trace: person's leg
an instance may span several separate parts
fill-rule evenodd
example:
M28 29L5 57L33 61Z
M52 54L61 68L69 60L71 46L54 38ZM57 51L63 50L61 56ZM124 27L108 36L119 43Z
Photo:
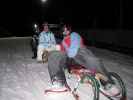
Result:
M37 55L37 53L36 49L33 49L33 54L32 59L36 59Z
M34 50L34 57L37 58L37 53L38 41L37 37L34 39L36 40Z
M65 67L66 60L66 56L60 52L58 51L52 51L49 53L48 60L48 69L52 84L54 85L54 83L58 83L58 82L62 84L63 85L67 84L66 83L66 80L65 75L63 69L63 67Z
M37 46L34 50L34 57L37 58Z
M35 59L37 56L37 46L34 46L32 49L33 53L33 57L31 58Z
M44 49L43 47L39 46L38 45L37 54L37 61L40 62L42 61L42 56Z
M86 48L81 48L83 49L80 49L77 55L74 59L77 63L82 65L86 67L88 69L92 70L96 70L96 71L101 73L106 77L103 77L100 73L99 76L97 76L97 73L95 77L98 77L98 78L100 81L104 89L102 90L106 92L106 94L113 95L119 94L120 93L119 88L117 88L114 84L113 86L114 82L108 72L104 66L104 65L101 60L96 57L91 51Z
M101 73L106 76L108 76L108 73L100 59L95 56L89 49L85 48L81 48L78 52L78 53L74 59L78 64L82 65L88 69L95 72L96 71Z
M34 38L33 36L30 42L31 49L33 53L33 54L32 58L35 59L34 51L35 49L34 42Z

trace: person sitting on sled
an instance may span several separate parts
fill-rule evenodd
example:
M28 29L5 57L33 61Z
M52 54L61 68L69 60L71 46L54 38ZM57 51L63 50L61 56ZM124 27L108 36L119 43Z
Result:
M102 67L103 65L97 57L86 47L83 42L83 38L76 32L72 32L70 25L64 25L63 30L64 39L63 40L60 46L61 50L59 51L53 51L49 53L48 62L48 67L50 78L51 78L52 86L50 90L53 91L66 91L67 89L67 84L64 71L64 67L70 67L68 66L67 65L67 61L68 63L69 59L73 59L76 63L85 67L88 69L95 75L96 72L100 72L104 74L106 76L108 76L107 73L102 70ZM112 87L111 89L106 92L108 92L114 94L116 90L117 93L116 87ZM106 81L109 81L106 83L110 83L110 82L108 77Z
M44 51L45 50L49 51L47 52L54 50L56 47L56 43L54 33L49 30L49 26L47 22L44 22L43 26L43 30L39 35L39 40L37 52L37 60L38 62L42 62L42 55Z

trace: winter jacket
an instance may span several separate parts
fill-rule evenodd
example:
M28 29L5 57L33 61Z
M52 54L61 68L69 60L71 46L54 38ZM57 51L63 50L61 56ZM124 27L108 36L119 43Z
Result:
M44 31L40 33L39 36L39 46L45 48L50 48L56 45L56 43L54 35L52 32L44 32Z
M71 57L75 57L79 49L79 48L83 47L84 43L83 45L83 40L81 36L77 33L76 32L72 32L72 33L64 38L61 45L61 51L65 51L67 53L68 57L73 58Z

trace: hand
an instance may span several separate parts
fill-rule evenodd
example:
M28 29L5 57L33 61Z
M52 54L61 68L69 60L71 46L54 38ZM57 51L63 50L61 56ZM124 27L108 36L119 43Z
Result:
M61 46L60 45L56 45L56 50L59 51L61 50Z

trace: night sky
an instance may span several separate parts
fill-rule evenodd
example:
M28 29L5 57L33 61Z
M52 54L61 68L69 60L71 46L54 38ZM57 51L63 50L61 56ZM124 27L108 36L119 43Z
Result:
M0 3L0 13L1 11L0 18L0 28L9 32L16 33L22 33L31 32L33 23L37 22L41 23L46 20L50 23L57 23L61 20L68 22L77 27L83 27L91 29L95 28L96 29L111 29L115 30L120 29L133 29L133 17L131 13L132 9L131 1L126 0L79 0L49 0L45 3L43 3L39 0L1 0ZM120 1L121 1L121 5L120 6Z

